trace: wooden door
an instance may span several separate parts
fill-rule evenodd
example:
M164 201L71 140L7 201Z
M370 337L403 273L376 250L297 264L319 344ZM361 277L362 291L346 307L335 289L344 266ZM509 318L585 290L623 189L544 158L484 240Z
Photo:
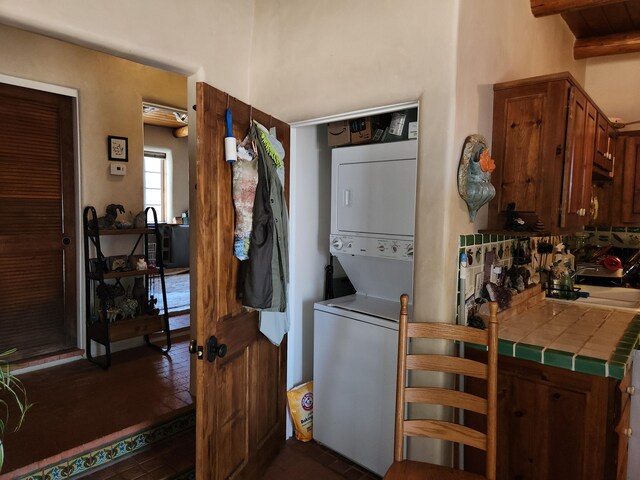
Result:
M196 474L198 479L256 479L283 446L285 437L286 393L286 336L280 347L275 347L258 331L258 313L245 310L236 297L238 262L233 255L234 210L232 199L232 167L224 161L225 111L228 106L233 113L233 135L241 139L247 134L251 116L268 128L275 126L280 141L289 155L289 126L251 107L204 83L198 83L196 104L197 128L196 203L194 224L196 251L195 265L197 345L205 346L210 337L215 336L219 344L226 344L227 354L210 363L206 358L196 361ZM288 156L285 162L286 178L289 179Z
M564 165L562 199L562 210L561 227L566 228L580 227L587 224L591 193L591 179L597 122L597 110L586 98L584 94L573 86L570 95L567 134L567 145Z
M17 357L22 359L76 346L76 261L74 169L72 101L70 97L0 83L0 219L0 352L10 348L18 348Z
M624 156L621 175L622 187L621 219L624 224L628 224L640 226L640 136L625 136L623 157Z

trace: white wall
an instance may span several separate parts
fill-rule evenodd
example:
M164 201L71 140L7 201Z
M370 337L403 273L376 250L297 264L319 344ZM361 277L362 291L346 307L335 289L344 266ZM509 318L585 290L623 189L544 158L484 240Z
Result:
M617 55L587 59L585 89L607 116L619 118L627 122L640 120L640 97L639 93L640 83L640 53ZM640 130L640 123L627 128L627 130Z
M295 129L295 135L292 139L291 157L304 158L304 162L291 163L290 222L290 231L291 283L290 287L291 325L289 348L288 385L292 386L313 379L313 303L323 299L324 269L329 260L331 161L331 153L327 145L326 126L309 126Z

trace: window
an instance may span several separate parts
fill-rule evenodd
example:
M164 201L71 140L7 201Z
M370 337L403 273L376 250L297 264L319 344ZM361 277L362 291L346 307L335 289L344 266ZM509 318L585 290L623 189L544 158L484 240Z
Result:
M164 153L144 150L144 204L145 208L152 207L156 210L158 223L166 221L166 188L165 184L166 154ZM150 211L147 218L148 222L153 222L153 216Z

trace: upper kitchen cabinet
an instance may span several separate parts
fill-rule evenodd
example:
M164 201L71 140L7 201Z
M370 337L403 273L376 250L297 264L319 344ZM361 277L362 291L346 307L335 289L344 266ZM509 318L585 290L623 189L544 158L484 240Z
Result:
M624 146L623 155L622 175L616 178L616 185L620 185L621 198L620 219L621 224L638 226L640 223L640 131L622 135L619 138Z
M615 131L610 125L605 115L598 113L594 161L593 170L594 177L599 177L610 178L614 176L614 171L615 159L614 155L615 147Z
M546 232L555 233L574 230L586 224L591 200L591 182L598 112L595 106L569 73L564 73L498 84L494 85L494 105L492 155L497 165L491 180L496 189L496 195L489 206L489 230L501 230L505 227L509 205L515 203L515 209L530 231L539 218L544 224Z

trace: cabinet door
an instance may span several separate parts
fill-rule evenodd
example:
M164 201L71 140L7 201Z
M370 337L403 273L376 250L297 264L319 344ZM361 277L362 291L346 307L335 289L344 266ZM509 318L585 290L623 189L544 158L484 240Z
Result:
M526 360L500 356L499 361L498 392L498 452L497 475L498 480L527 479L533 480L564 479L596 480L611 479L616 474L613 447L615 431L610 417L617 384L609 379L542 365ZM465 469L477 473L484 473L484 452L471 448L465 448ZM485 395L483 382L467 377L465 381L465 392L477 395ZM483 420L479 415L466 412L464 423L477 429ZM487 354L470 348L465 351L465 357L483 361Z
M606 177L610 177L613 169L613 157L610 144L611 140L609 123L604 115L598 113L597 118L597 124L594 163L594 172Z
M572 87L570 92L567 135L567 147L565 157L563 179L561 228L581 227L587 223L591 196L591 181L597 120L597 110L576 87Z
M494 102L492 155L496 161L496 169L492 175L492 182L496 188L496 195L489 205L489 228L500 229L505 225L507 206L515 202L515 208L528 225L533 225L539 217L548 229L558 227L563 156L565 136L568 83L564 81L553 81L495 90Z
M623 223L628 224L640 225L640 137L627 137L625 142L623 171L622 180L622 197L621 214Z

